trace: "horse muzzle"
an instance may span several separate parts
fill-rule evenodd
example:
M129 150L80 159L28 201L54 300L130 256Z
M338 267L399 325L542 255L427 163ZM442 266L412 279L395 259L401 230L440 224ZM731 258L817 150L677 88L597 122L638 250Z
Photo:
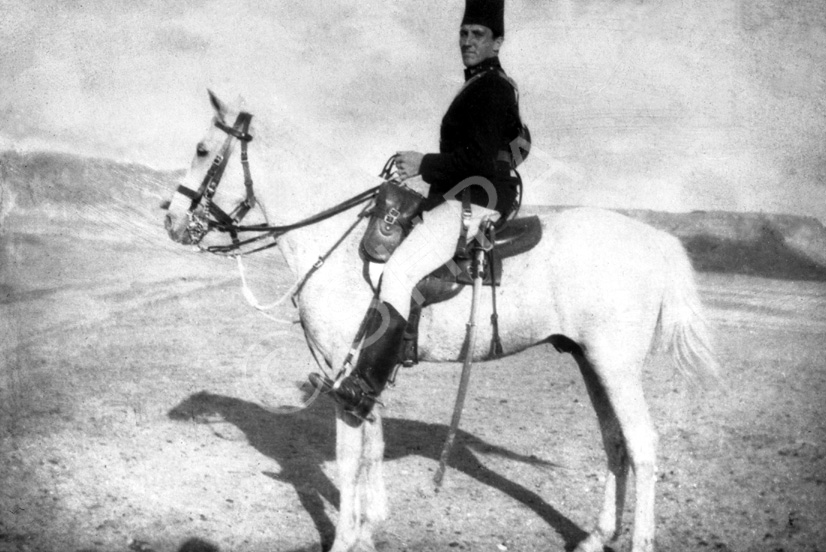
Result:
M171 213L167 213L164 220L164 226L169 236L174 242L186 245L197 245L203 238L209 229L206 221L197 210L196 212L188 212L186 217L176 216Z

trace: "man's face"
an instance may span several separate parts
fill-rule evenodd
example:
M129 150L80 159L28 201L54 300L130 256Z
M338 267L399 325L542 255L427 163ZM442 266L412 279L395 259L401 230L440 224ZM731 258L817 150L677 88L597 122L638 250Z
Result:
M486 59L497 56L503 41L503 37L494 38L491 29L485 26L476 24L468 24L460 26L460 48L463 62L466 67L473 67Z

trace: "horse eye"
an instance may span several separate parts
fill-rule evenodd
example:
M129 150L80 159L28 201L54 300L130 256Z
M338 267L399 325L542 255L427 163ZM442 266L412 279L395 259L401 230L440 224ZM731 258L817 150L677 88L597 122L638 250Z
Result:
M209 152L204 145L199 143L197 146L196 151L196 155L199 157L205 157L207 156Z

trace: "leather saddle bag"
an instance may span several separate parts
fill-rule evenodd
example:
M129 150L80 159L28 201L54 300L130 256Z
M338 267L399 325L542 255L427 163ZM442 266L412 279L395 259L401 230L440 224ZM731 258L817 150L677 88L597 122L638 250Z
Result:
M371 217L361 243L361 250L370 261L378 263L383 263L387 261L393 252L409 233L419 217L424 196L400 183L390 180L382 184L376 197L374 206L369 213Z

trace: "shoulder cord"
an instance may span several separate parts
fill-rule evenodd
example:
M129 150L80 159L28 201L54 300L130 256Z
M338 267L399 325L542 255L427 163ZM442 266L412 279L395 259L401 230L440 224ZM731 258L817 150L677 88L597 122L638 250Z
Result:
M249 286L246 277L246 270L243 263L241 254L235 256L241 281L241 291L248 304L260 312L265 317L273 321L286 324L293 324L295 321L274 317L266 312L282 305L292 295L299 285L300 280L296 281L279 299L272 303L267 305L262 305L255 296Z
M507 75L503 69L499 68L490 68L473 76L465 82L456 97L457 97L465 91L470 85L478 80L485 75L493 73L497 74L510 84L514 91L517 107L519 104L519 89L514 79Z
M318 271L332 254L360 223L369 209L369 203L357 216L356 220L332 246L322 255L318 259L308 271L300 278L276 301L268 305L262 305L255 296L249 286L246 277L246 271L242 261L242 255L235 255L241 281L242 294L249 304L269 319L281 323L293 324L293 321L274 317L264 312L277 308L291 298L294 305L297 297L310 277Z

